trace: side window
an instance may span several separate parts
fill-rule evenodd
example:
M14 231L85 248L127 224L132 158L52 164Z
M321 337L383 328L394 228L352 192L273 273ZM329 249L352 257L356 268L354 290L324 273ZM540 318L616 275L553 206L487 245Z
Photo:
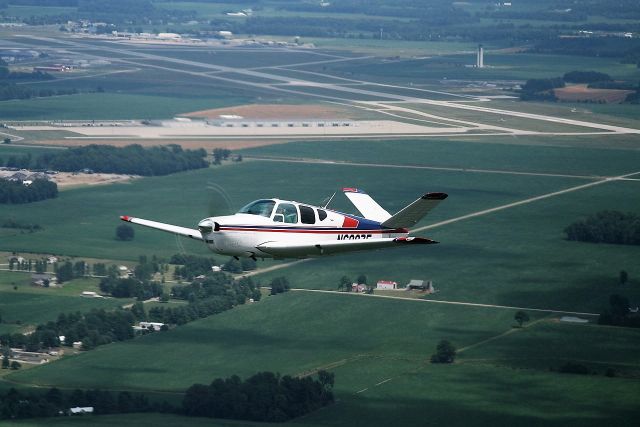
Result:
M301 222L304 224L314 224L315 222L315 214L313 209L307 206L304 206L300 205L299 208L300 208L300 212Z
M294 205L286 203L280 203L277 208L274 215L274 221L280 222L277 218L281 218L276 216L280 215L284 218L284 222L294 224L298 222L298 215L296 207Z
M326 211L321 209L318 209L318 217L320 221L324 221L322 220L326 219L327 215Z

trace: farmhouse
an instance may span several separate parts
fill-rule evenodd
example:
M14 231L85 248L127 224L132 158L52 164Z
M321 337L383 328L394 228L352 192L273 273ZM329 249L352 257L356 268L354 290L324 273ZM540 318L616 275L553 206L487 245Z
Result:
M74 407L69 409L70 415L75 415L90 414L94 412L94 407Z
M91 298L103 298L102 296L93 291L83 291L81 295L81 296Z
M55 286L56 280L55 274L49 273L33 273L31 276L31 284L37 286L49 287L50 286Z
M351 288L351 292L358 292L362 293L366 291L367 287L366 284L364 284L352 283Z
M393 290L397 289L397 282L393 281L385 280L381 280L377 282L376 289L383 290Z
M139 322L139 326L135 329L148 329L146 330L152 329L155 331L160 331L162 327L162 326L166 325L164 323L156 322Z

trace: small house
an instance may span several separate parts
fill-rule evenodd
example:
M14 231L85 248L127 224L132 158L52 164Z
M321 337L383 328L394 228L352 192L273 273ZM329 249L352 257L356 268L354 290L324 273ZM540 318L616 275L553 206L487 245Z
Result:
M146 330L152 329L155 331L160 331L162 327L162 326L166 325L164 323L156 322L139 322L139 328L144 329L148 329Z
M94 291L83 291L81 295L82 297L93 298L102 298L102 296L98 294Z
M383 280L381 280L377 282L376 289L381 290L393 290L397 289L397 282L393 281Z
M411 290L416 290L425 292L429 294L435 293L435 288L434 290L433 284L430 280L426 282L422 280L413 279L406 285L406 290L410 291Z
M33 273L31 276L31 284L37 286L48 287L56 284L56 278L54 274L50 273Z
M358 292L362 293L366 291L367 289L367 288L366 284L364 284L352 283L351 288L351 292Z
M70 415L74 415L91 414L94 412L94 407L74 407L69 409Z

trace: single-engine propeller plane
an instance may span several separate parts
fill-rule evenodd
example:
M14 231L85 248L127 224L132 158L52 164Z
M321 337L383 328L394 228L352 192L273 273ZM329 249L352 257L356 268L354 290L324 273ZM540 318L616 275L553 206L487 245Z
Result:
M197 230L129 216L120 216L125 221L202 241L215 253L237 257L266 258L304 258L390 247L400 247L413 244L432 244L437 242L426 238L409 236L409 228L414 226L430 211L448 196L444 193L427 193L392 216L364 191L354 188L344 188L343 192L363 216L341 213L327 208L273 198L253 201L233 215L209 217L199 221Z

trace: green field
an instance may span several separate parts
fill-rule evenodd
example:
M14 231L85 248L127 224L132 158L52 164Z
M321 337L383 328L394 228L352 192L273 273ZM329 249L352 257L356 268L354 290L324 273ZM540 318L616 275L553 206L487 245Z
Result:
M0 120L88 120L133 119L147 119L170 118L177 114L204 109L214 108L246 103L246 98L227 99L223 101L216 98L193 99L189 98L175 98L159 96L104 93L89 93L82 94L23 100L0 101Z
M107 345L44 365L2 376L0 388L50 386L146 391L179 400L179 393L190 385L236 374L245 377L263 369L299 376L324 368L336 373L336 404L286 425L293 426L484 425L570 426L635 425L640 414L640 329L598 326L595 321L613 293L628 296L632 308L640 304L640 247L565 241L564 228L602 209L640 213L640 140L637 135L575 135L475 136L380 140L301 141L243 150L244 162L160 177L141 178L125 183L65 190L58 198L25 205L0 205L0 218L41 225L42 230L23 234L0 228L0 251L76 256L130 262L142 255L167 257L178 252L213 256L219 264L228 258L210 253L202 244L136 226L134 241L122 242L114 239L121 214L192 227L209 212L210 183L225 188L235 209L256 198L279 197L318 205L341 187L361 187L393 213L429 190L449 193L449 198L417 225L415 234L436 239L439 245L367 252L311 260L252 277L263 284L285 275L295 290L159 333ZM498 53L487 43L486 69L464 67L475 62L475 43L404 42L393 40L304 39L324 48L316 50L131 46L77 38L85 47L76 48L36 39L12 38L25 46L67 47L77 55L117 56L111 65L91 72L130 71L37 83L43 87L105 92L0 103L0 121L24 120L166 118L190 111L250 103L305 103L323 95L343 98L374 99L319 87L286 85L302 93L282 95L265 87L241 85L268 81L241 73L248 67L294 79L350 84L336 76L365 82L352 87L401 95L443 98L414 88L478 95L502 93L499 89L469 89L466 82L443 85L440 79L486 81L555 77L575 69L607 72L617 79L639 80L638 68L617 59ZM97 289L97 279L77 279L59 289L30 287L28 273L0 272L0 333L18 331L54 318L61 312L116 307L131 301L79 298L81 291ZM637 106L539 103L494 100L482 106L639 128ZM433 280L437 293L417 299L387 298L393 291L366 296L312 291L336 289L343 275L355 280L362 273L371 284L383 279L405 284L412 279ZM251 423L186 419L175 415L137 414L76 419L29 420L14 425L246 425ZM408 105L444 116L521 129L568 132L586 130L574 126L431 105ZM165 1L156 6L189 10L201 7L199 14L214 19L223 11L252 5ZM460 350L455 364L446 366L427 363L440 339L448 339ZM588 366L593 375L560 374L557 369L569 360ZM561 313L548 314L549 310L574 312L591 322L583 326L560 321ZM45 150L0 145L0 158ZM329 206L339 211L356 212L340 193ZM532 318L523 328L515 327L516 307L524 308ZM376 57L353 61L301 64L354 56L358 53ZM256 16L276 16L278 10L268 1ZM224 76L239 80L227 83L210 78L223 66ZM630 283L618 284L620 270L628 271ZM163 59L135 56L138 51L167 57ZM258 268L266 268L282 261L259 261ZM457 6L481 13L479 4ZM630 180L603 180L631 173ZM616 371L615 379L603 375L609 368ZM105 48L131 49L117 54ZM375 83L407 86L392 89ZM362 117L380 113L361 111ZM27 143L37 138L26 133Z
M62 288L54 287L46 288L31 286L31 273L0 271L0 313L2 320L0 327L0 333L17 332L57 318L58 314L78 311L83 312L89 311L94 308L102 308L106 309L118 307L131 301L127 299L97 298L86 298L80 296L83 291L98 291L98 279L76 279L66 283Z
M327 365L335 369L338 404L297 421L302 425L351 425L352 419L360 419L368 425L387 425L393 418L404 425L417 424L426 410L433 419L449 425L468 425L469 416L474 419L474 425L490 425L497 415L512 422L581 425L597 425L603 417L612 417L627 426L624 416L636 410L638 386L637 381L586 376L561 375L547 370L557 362L553 360L540 369L520 369L517 376L502 361L508 350L515 364L537 354L519 351L529 335L545 337L552 328L551 340L559 341L547 358L560 360L573 356L568 349L581 344L580 354L598 358L608 366L626 363L638 368L637 341L623 329L611 328L608 338L627 343L619 353L594 353L600 343L595 326L587 329L597 333L574 337L573 328L586 328L581 326L548 326L548 321L519 330L513 330L513 311L449 306L434 306L414 301L394 301L348 295L320 295L292 292L189 324L164 334L156 334L125 343L112 344L59 362L10 375L11 381L58 385L64 387L91 387L95 385L117 389L181 389L193 382L207 382L209 378L237 373L244 377L262 368L294 375ZM448 338L459 347L474 346L471 350L462 350L458 364L451 366L430 365L427 360L438 340ZM138 354L154 354L151 358L137 358ZM568 393L573 394L570 400L561 398ZM611 398L602 399L604 389ZM485 342L506 332L505 336Z
M494 54L489 50L485 52L485 68L480 69L466 66L475 64L475 51L471 50L466 54L454 55L440 55L422 59L411 59L379 63L373 67L371 63L340 63L304 66L303 69L318 71L320 67L330 74L343 75L347 73L353 78L366 79L383 82L410 82L417 83L443 79L454 80L524 80L532 78L543 78L560 77L571 70L592 70L607 73L618 79L638 80L640 72L634 64L621 64L618 59L572 56L529 54Z

